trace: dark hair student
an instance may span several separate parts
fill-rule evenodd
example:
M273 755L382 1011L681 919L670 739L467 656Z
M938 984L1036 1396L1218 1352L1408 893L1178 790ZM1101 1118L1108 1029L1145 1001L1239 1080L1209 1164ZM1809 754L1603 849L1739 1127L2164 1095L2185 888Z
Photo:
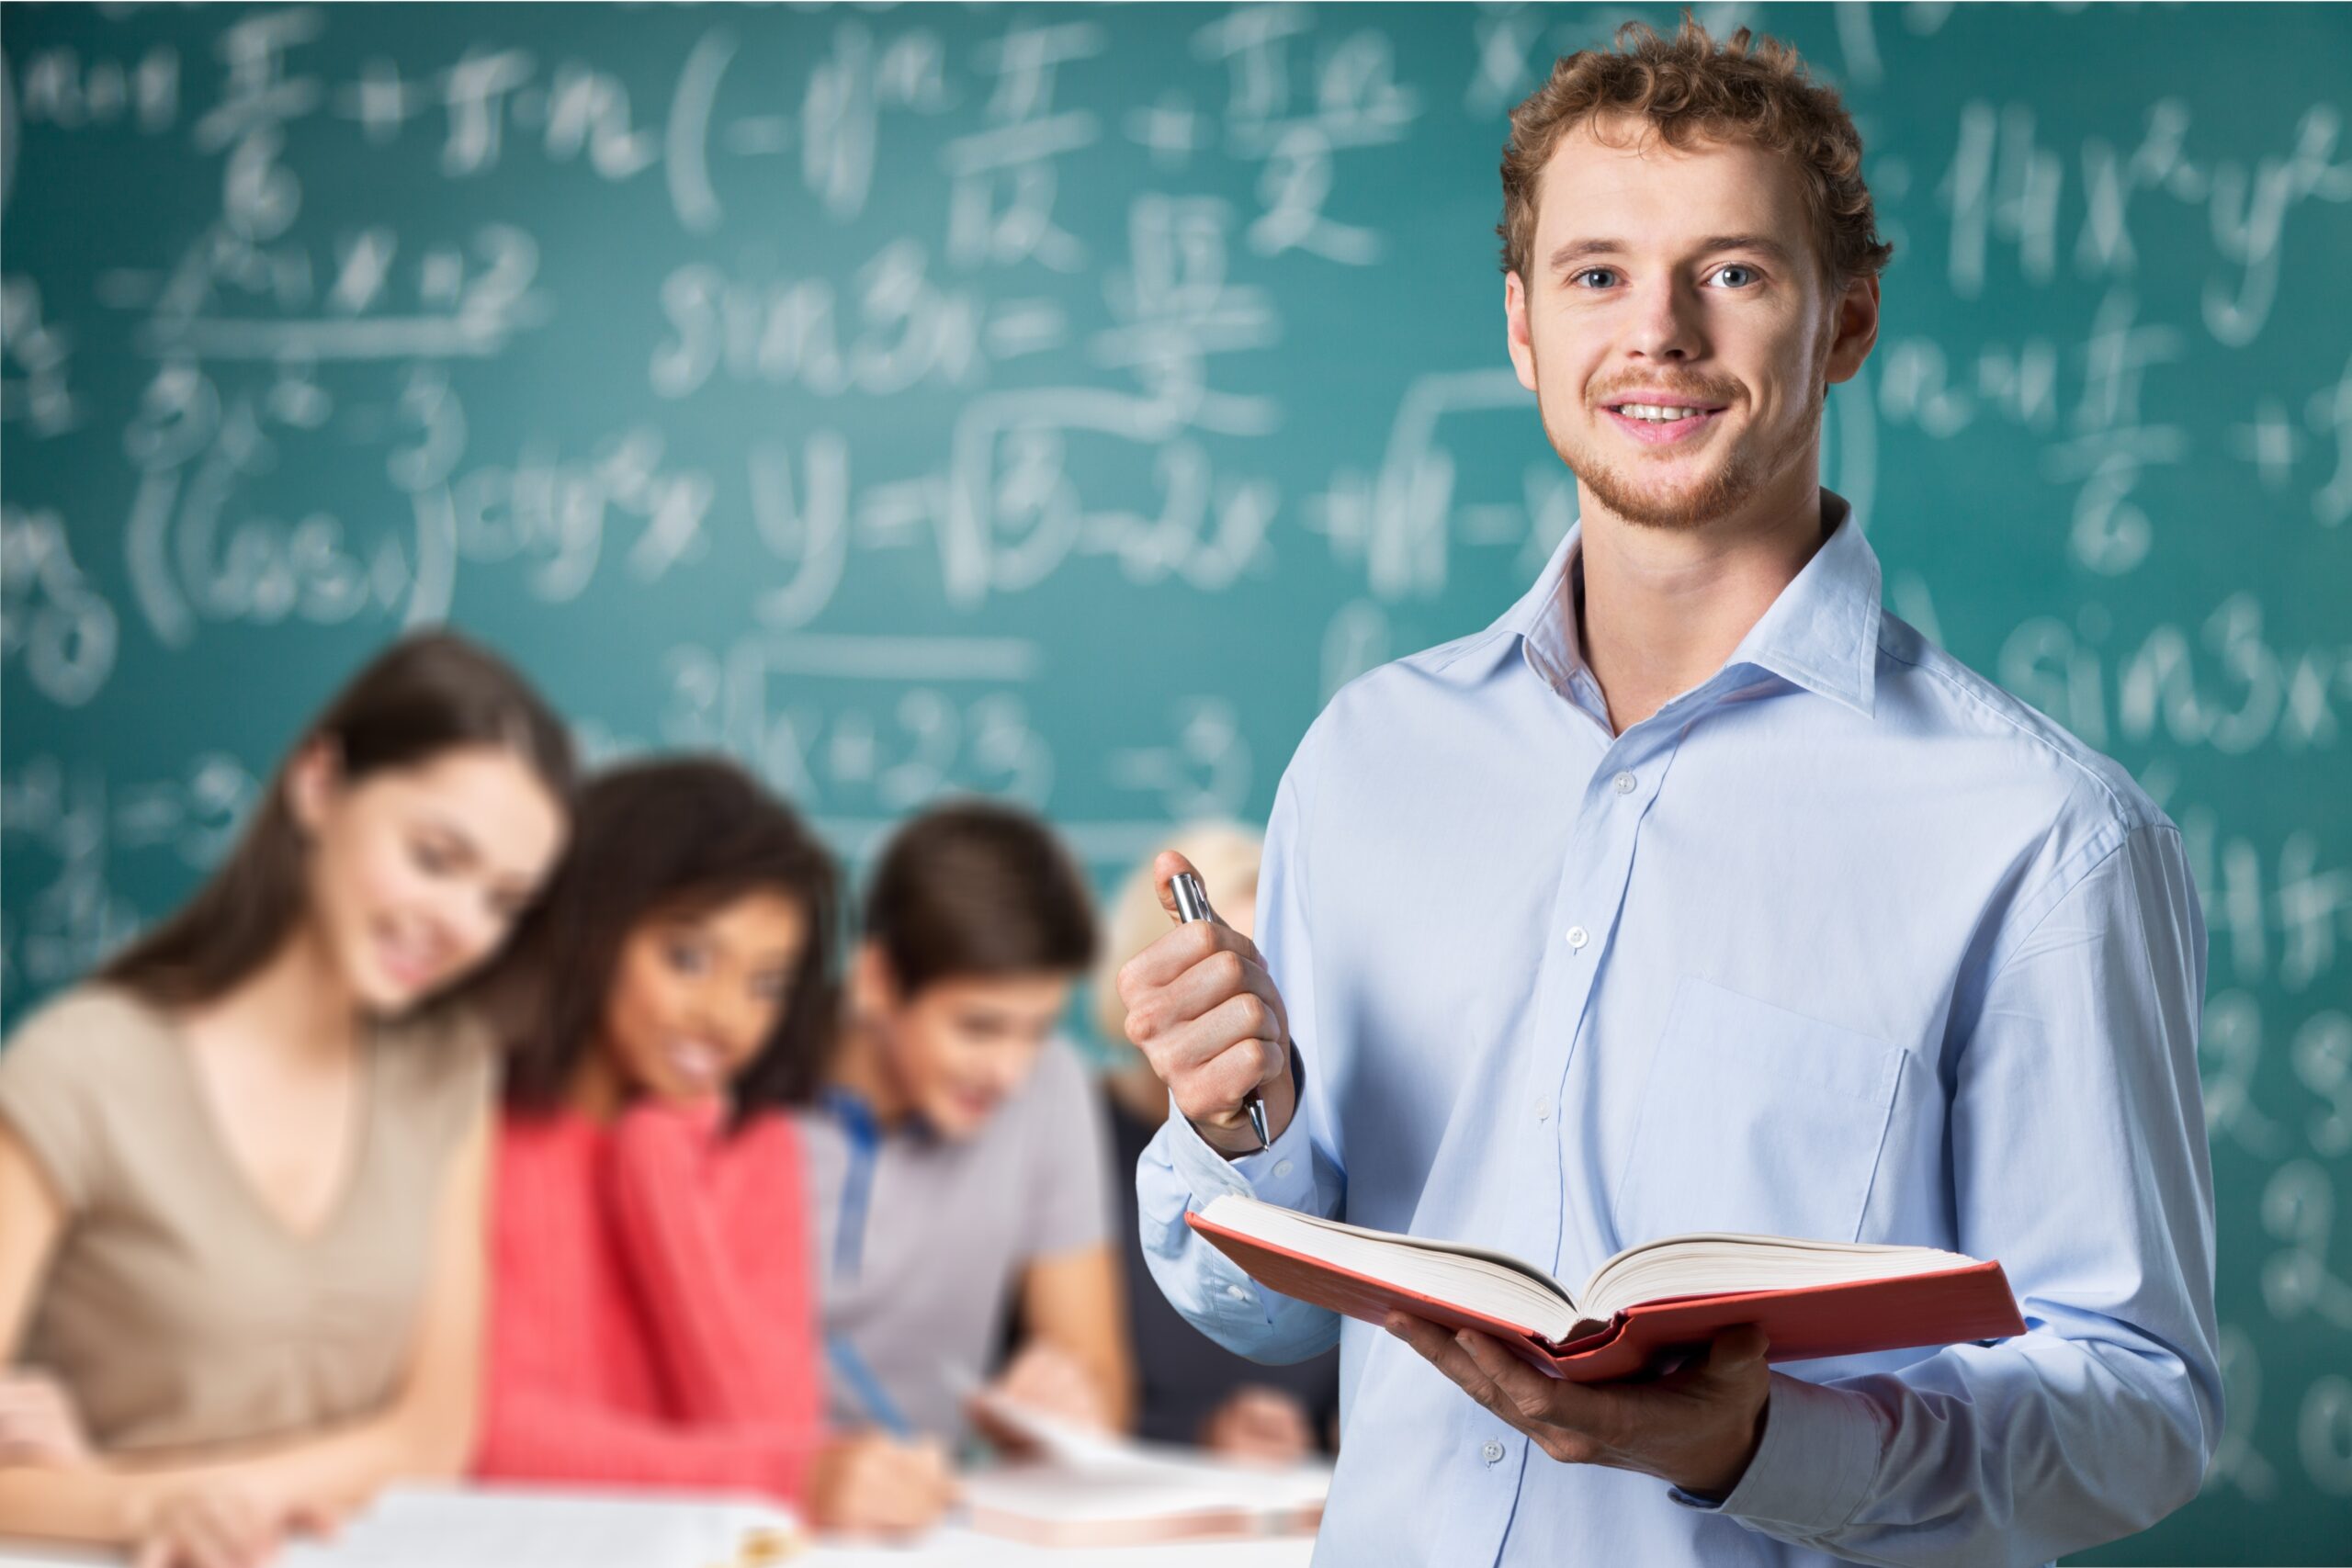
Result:
M773 1030L755 1057L731 1082L734 1115L808 1100L814 1093L833 1027L841 894L831 857L798 819L732 761L697 757L621 766L594 780L580 800L572 849L532 922L518 939L514 964L531 1009L514 1032L505 1098L516 1109L546 1111L562 1101L600 1031L607 995L589 978L612 975L629 932L651 918L694 916L760 889L778 892L801 908L808 931Z
M968 1416L959 1388L987 1382L995 1395L1074 1422L1124 1427L1131 1406L1132 1374L1111 1232L1103 1112L1080 1055L1060 1032L1073 985L1092 960L1098 937L1085 878L1047 822L1005 805L967 798L939 804L901 826L881 852L865 889L861 940L848 966L842 1040L828 1070L821 1111L802 1115L826 1277L823 1297L834 1418L897 1419L918 1430L956 1437ZM1010 1325L1015 1349L1001 1369L997 1351Z
M631 763L597 777L582 795L571 852L519 946L505 1033L512 1045L491 1228L494 1270L486 1407L475 1472L494 1481L758 1491L793 1503L820 1528L891 1533L925 1529L947 1505L951 1483L944 1450L824 1423L801 1138L781 1108L812 1094L834 1025L840 896L831 857L793 812L734 764L712 758Z
M944 804L913 819L892 837L872 875L864 907L864 938L878 948L901 995L910 997L943 978L1082 972L1092 963L1098 939L1090 896L1080 873L1050 833L1027 814L983 800Z

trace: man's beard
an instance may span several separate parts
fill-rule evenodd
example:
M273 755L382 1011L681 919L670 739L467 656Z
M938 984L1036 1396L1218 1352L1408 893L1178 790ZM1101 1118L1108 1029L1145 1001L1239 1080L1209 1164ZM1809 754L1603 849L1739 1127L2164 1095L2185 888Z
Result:
M1621 461L1604 455L1598 446L1580 457L1567 437L1582 430L1555 428L1544 401L1539 373L1539 410L1546 434L1556 454L1600 504L1634 525L1688 531L1735 513L1758 494L1775 475L1764 455L1748 444L1733 443L1727 457L1698 466L1678 457L1682 475L1671 482L1664 477L1665 463L1657 474L1645 472L1654 466L1631 446ZM1804 417L1789 441L1787 451L1801 449L1809 438L1817 439L1826 400L1826 385L1817 385ZM1605 412L1595 411L1596 423L1606 418Z

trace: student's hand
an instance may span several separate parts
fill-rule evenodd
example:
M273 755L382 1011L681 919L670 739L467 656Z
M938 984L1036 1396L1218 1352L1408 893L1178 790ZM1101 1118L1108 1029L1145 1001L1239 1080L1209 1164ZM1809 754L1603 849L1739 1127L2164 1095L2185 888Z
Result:
M1066 1422L1094 1430L1108 1430L1111 1425L1102 1392L1082 1362L1053 1344L1034 1340L1023 1348L989 1388L990 1394Z
M1220 1456L1280 1466L1295 1463L1306 1457L1315 1442L1308 1416L1302 1403L1285 1392L1254 1383L1238 1388L1216 1409L1203 1425L1202 1444Z
M1770 1388L1766 1337L1751 1324L1717 1335L1706 1355L1656 1381L1578 1384L1551 1378L1522 1361L1490 1337L1473 1330L1455 1331L1404 1313L1391 1313L1385 1325L1497 1416L1533 1439L1548 1456L1562 1462L1602 1464L1659 1477L1693 1494L1718 1499L1734 1489L1757 1450L1767 1417Z
M85 1468L96 1463L71 1396L58 1382L44 1372L17 1370L0 1375L0 1465L26 1465L56 1468Z
M1272 1136L1285 1129L1295 1108L1286 1018L1282 1000L1255 943L1216 919L1176 927L1126 964L1117 976L1120 994L1127 1011L1126 1032L1170 1089L1175 1104L1212 1146L1231 1156L1254 1152L1259 1147L1242 1106L1250 1089L1261 1090ZM1160 901L1172 917L1177 912L1169 880L1193 868L1182 855L1168 851L1156 858L1154 871ZM1214 905L1217 890L1206 889Z
M956 1490L944 1447L934 1438L905 1445L879 1434L864 1433L835 1439L816 1455L807 1487L811 1521L821 1530L858 1534L907 1535L933 1525L954 1500Z
M283 1539L292 1532L332 1535L338 1522L327 1509L290 1506L255 1488L220 1483L177 1485L138 1502L132 1568L261 1568L275 1560Z

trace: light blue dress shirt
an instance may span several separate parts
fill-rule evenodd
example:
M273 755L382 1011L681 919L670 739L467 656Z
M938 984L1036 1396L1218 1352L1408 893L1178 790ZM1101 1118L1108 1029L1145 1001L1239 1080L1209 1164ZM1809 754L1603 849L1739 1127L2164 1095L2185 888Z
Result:
M2195 1056L2207 938L2177 829L2123 771L1881 611L1879 566L1842 497L1822 491L1826 540L1714 675L1618 736L1573 634L1579 532L1570 532L1535 587L1486 631L1380 668L1341 691L1312 727L1282 780L1269 829L1256 927L1303 1062L1304 1108L1270 1150L1228 1164L1173 1115L1137 1165L1148 1261L1171 1303L1216 1341L1267 1362L1342 1345L1343 1440L1317 1564L2032 1563L2142 1528L2193 1496L2220 1432L2211 1183ZM1649 1476L1555 1461L1382 1330L1264 1291L1185 1227L1183 1214L1228 1191L1373 1226L1500 1247L1576 1283L1618 1249L1665 1234L1717 1230L1941 1247L2003 1262L2030 1330L2012 1340L1776 1367L1762 1444L1735 1491L1713 1506Z

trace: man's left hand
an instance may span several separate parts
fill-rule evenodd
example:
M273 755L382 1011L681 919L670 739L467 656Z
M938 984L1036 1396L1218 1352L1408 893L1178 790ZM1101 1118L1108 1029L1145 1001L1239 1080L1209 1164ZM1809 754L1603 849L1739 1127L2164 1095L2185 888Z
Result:
M1697 1495L1718 1501L1738 1483L1762 1438L1770 1389L1766 1337L1752 1325L1728 1330L1715 1337L1704 1357L1652 1382L1579 1384L1551 1378L1521 1360L1496 1339L1473 1330L1456 1331L1407 1314L1393 1313L1385 1325L1497 1416L1532 1438L1549 1456L1561 1462L1602 1464L1657 1476Z

